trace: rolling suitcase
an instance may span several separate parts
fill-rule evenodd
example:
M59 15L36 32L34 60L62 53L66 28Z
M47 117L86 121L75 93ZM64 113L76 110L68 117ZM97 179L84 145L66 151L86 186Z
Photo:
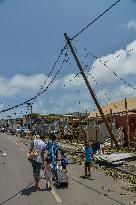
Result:
M62 170L58 169L56 173L56 181L57 187L64 186L68 188L68 178L67 171L66 170Z

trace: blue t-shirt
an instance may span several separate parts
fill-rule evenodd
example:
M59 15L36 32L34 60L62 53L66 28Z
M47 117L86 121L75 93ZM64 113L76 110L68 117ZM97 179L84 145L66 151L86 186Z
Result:
M65 156L64 155L61 159L61 165L62 165L66 166L68 163L68 158Z
M84 152L85 150L85 156L86 160L85 158L86 162L91 162L91 157L92 151L90 147L85 147Z

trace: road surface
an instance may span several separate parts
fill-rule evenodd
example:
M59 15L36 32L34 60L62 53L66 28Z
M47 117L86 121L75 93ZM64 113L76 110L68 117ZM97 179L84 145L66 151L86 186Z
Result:
M0 152L0 205L53 205L57 204L68 205L121 205L125 205L129 204L131 200L134 200L134 195L131 199L127 197L120 195L121 189L119 188L123 185L123 181L115 181L111 178L106 178L103 174L96 171L92 169L92 174L93 180L82 179L79 175L83 175L84 171L83 166L73 165L68 165L69 187L65 189L66 188L56 189L54 185L52 191L45 191L45 182L43 178L41 178L40 183L41 191L35 192L34 187L34 180L33 180L31 163L27 159L27 155L28 149L19 137L8 135L4 133L0 133L0 150L8 155L4 157Z

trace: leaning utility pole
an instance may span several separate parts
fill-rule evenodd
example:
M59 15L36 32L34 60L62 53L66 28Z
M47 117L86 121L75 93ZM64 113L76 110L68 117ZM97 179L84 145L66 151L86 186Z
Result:
M69 45L71 51L78 66L86 84L86 86L87 86L90 93L99 111L104 122L111 137L112 140L113 138L113 142L114 142L117 149L119 149L119 146L117 141L113 134L107 121L102 110L96 97L94 93L92 87L91 89L91 85L90 85L88 80L83 70L79 60L78 59L78 58L73 47L72 46L70 39L67 35L68 34L64 33L64 36L66 40L68 45Z
M128 148L130 148L130 136L129 123L128 111L128 107L127 100L125 97L125 102L126 116L126 120L127 134L127 138Z

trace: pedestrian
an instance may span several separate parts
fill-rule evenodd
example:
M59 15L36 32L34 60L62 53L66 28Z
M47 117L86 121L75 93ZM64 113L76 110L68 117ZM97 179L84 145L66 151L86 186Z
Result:
M45 146L46 148L45 144L42 139L44 138L38 135L36 135L36 139L31 143L31 145L28 158L31 162L32 164L33 172L33 176L35 180L35 187L36 191L40 190L39 184L40 176L40 172L42 164L43 162L44 164L44 156Z
M48 186L51 191L52 187L52 175L51 162L49 157L47 157L45 158L44 169L44 173L46 184L46 188L48 188Z
M58 152L60 148L60 146L56 141L56 137L54 133L53 132L50 136L50 139L47 144L46 147L47 152L47 156L48 156L51 162L53 171L55 172L57 169Z
M100 141L98 140L96 141L94 141L92 145L92 150L95 155L99 149L100 151Z
M86 178L88 177L86 176L91 177L90 168L91 164L91 160L92 150L90 147L88 142L84 144L86 145L82 147L84 148L83 149L85 154L85 173L84 178Z
M64 151L61 151L61 164L62 170L66 170L67 173L67 169L68 159L65 154Z

